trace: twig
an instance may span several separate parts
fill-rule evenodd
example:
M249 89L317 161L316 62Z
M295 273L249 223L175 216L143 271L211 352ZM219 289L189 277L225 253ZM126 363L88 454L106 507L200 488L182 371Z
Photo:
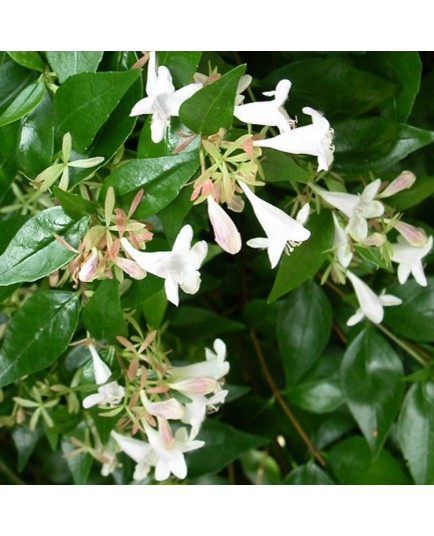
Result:
M25 482L23 481L12 471L5 465L1 459L0 461L0 472L1 472L9 479L11 483L21 485L25 485Z

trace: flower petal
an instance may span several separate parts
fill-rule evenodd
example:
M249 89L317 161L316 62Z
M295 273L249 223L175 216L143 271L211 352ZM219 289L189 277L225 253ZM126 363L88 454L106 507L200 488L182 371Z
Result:
M170 302L176 306L180 305L179 304L179 297L178 284L173 278L169 277L165 279L165 283L164 284L166 296L169 302Z
M106 397L107 396L103 393L98 392L93 394L89 395L83 399L82 404L85 409L89 409L89 408L99 404L103 403Z
M384 312L380 299L365 283L351 272L348 270L347 275L353 286L359 303L364 315L375 324L379 324L383 320Z

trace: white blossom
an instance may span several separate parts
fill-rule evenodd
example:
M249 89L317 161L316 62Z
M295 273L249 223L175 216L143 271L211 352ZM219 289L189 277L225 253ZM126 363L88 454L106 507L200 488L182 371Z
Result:
M430 252L433 244L433 238L431 235L424 245L418 246L411 245L402 238L398 236L398 243L392 245L392 261L398 263L398 279L401 285L405 283L411 273L419 285L423 286L427 286L427 282L422 263L422 259Z

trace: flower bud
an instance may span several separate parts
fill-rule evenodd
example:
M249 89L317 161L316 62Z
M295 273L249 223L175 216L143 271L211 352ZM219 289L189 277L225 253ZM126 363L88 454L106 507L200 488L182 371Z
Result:
M393 180L386 188L386 189L377 196L380 198L384 198L392 196L401 191L409 188L413 185L416 180L416 177L414 173L410 171L403 171L400 175Z
M406 239L409 244L416 246L421 246L425 244L428 239L425 233L422 228L417 228L414 226L401 221L395 222L395 227L402 236Z

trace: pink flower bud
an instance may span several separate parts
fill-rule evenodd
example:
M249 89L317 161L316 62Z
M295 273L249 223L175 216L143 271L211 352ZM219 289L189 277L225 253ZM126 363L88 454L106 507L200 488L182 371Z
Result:
M406 239L409 244L416 246L421 246L426 243L428 239L423 229L417 228L414 226L401 221L395 223L395 227L402 236Z
M169 450L173 449L174 445L174 439L172 431L170 426L167 420L163 418L159 417L157 419L159 427L159 433L161 441L165 449Z
M231 254L235 254L239 252L242 244L241 237L233 221L223 209L214 200L210 195L207 199L208 205L208 213L214 232L216 242L227 252Z
M206 377L199 378L195 378L183 380L169 384L172 389L182 392L186 394L200 394L205 395L216 391L219 387L219 383L215 379Z
M409 188L413 185L416 180L416 177L414 173L410 171L404 171L390 183L385 190L378 195L378 197L383 198L392 196L401 191Z
M378 247L384 244L386 240L385 236L379 233L373 233L365 239L362 243L365 246L371 246Z
M79 280L83 282L87 282L91 281L95 278L97 270L98 260L98 253L96 248L92 248L92 252L86 261L82 265L79 272L78 276Z
M127 274L134 279L139 280L143 279L146 275L146 272L140 268L136 262L132 260L119 257L115 258L115 264L121 268Z

